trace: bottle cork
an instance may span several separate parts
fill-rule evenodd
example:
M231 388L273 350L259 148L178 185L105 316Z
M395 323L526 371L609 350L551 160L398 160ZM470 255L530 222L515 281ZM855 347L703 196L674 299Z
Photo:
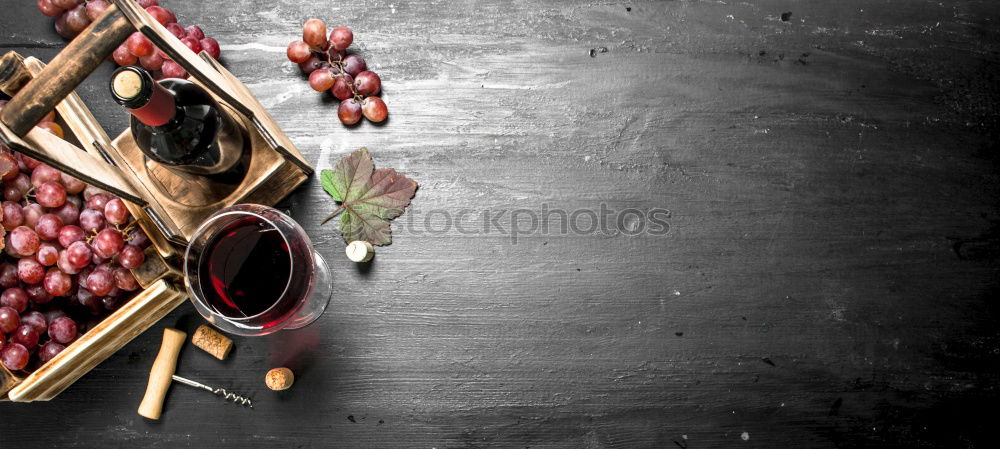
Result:
M268 388L275 391L285 390L291 387L294 381L294 374L289 368L283 367L275 368L268 371L265 378L265 382Z
M192 336L192 343L196 346L207 352L220 360L225 359L233 346L232 340L225 336L217 332L206 325L201 325L196 330Z
M348 244L345 250L347 257L351 260L355 262L361 263L370 261L374 255L374 249L371 243L364 241L353 241Z

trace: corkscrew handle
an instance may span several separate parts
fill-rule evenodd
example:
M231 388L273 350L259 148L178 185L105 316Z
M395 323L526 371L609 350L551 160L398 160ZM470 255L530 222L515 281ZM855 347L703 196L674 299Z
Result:
M0 120L17 136L24 137L44 116L50 112L112 53L136 29L118 8L113 5L108 7L104 14L90 25L49 63L46 68L23 87L0 113Z
M186 337L185 333L176 329L165 328L160 350L152 366L146 391L138 410L140 415L150 419L160 419L165 396L173 379L173 375L176 370L177 359Z

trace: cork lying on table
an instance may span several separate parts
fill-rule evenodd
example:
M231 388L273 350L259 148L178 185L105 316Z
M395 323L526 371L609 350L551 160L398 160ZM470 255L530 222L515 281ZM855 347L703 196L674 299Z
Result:
M220 360L224 360L233 347L233 343L231 339L217 332L206 325L201 325L196 330L192 336L192 343L196 346L207 352Z
M283 367L275 368L268 371L265 377L265 382L268 388L276 391L285 390L291 387L294 382L294 374L289 368Z

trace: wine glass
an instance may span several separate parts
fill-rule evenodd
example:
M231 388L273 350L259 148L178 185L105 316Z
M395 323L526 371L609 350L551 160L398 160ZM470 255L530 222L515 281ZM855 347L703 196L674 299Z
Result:
M254 204L241 204L225 208L210 216L194 233L185 254L183 271L187 290L196 309L203 317L219 329L234 334L248 336L266 335L282 329L299 329L315 321L325 310L332 294L332 277L328 266L322 256L315 251L307 234L293 219L271 207Z

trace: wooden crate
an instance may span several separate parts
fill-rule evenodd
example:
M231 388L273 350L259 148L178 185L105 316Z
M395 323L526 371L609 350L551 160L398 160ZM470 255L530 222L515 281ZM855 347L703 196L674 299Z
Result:
M240 203L275 204L304 182L314 171L250 91L206 53L197 56L132 0L115 0L102 17L95 21L48 64L12 52L0 58L0 89L13 98L0 113L0 140L9 147L122 197L153 244L146 250L147 262L133 272L143 289L122 306L67 347L64 351L29 375L21 377L0 365L0 398L25 402L50 399L182 303L187 296L179 269L184 246L196 227L208 216L223 207ZM201 180L180 177L144 160L128 129L112 141L73 89L136 29L140 31L191 74L193 80L207 89L245 128L251 144L250 169L242 184L222 192ZM67 127L66 141L33 126L53 108Z

